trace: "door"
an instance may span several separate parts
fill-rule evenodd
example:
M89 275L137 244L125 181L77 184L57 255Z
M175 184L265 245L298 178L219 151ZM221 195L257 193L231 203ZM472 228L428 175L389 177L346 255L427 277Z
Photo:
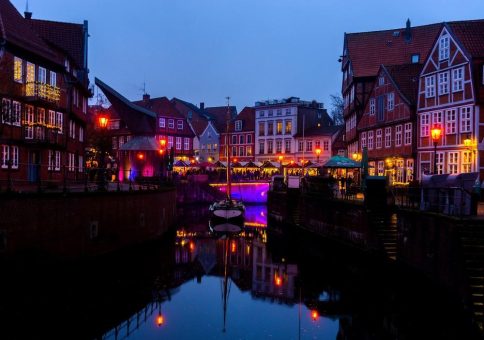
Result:
M29 182L34 183L38 182L40 178L40 152L38 151L29 151L28 162L28 178Z

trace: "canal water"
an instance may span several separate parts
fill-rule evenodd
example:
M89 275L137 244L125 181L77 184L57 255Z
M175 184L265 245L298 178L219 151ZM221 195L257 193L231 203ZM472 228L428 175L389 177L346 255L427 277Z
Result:
M122 252L74 263L54 261L43 254L26 254L13 262L2 262L3 274L0 283L0 339L473 339L475 333L467 315L448 294L415 273L385 263L377 258L267 221L266 205L247 206L247 230L236 237L215 239L208 231L207 206L192 206L179 210L179 219L176 230L158 241L133 247Z

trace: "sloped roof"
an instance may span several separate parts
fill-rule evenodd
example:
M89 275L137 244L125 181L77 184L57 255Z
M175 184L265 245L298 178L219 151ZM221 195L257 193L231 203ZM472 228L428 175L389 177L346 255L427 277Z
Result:
M316 126L308 128L307 128L304 133L305 138L306 137L321 136L332 136L340 130L343 126ZM293 137L303 137L302 133L298 133Z
M44 58L55 62L59 64L64 64L41 38L33 31L27 21L8 0L0 0L0 33L2 38L8 42L21 48L38 55Z
M205 108L205 111L209 113L212 116L214 123L215 128L217 129L219 133L225 131L226 129L227 115L227 110L228 112L227 106L221 106L217 107L209 107ZM237 110L235 106L229 106L230 118L231 119L232 119L237 116Z
M145 136L136 136L127 142L123 144L120 148L120 150L127 151L158 151L159 149L159 145L156 140L155 137Z
M51 44L61 49L74 60L78 67L84 68L84 46L87 42L84 41L84 26L81 24L58 22L43 20L31 19L26 21L31 27L41 37Z
M211 117L208 113L200 109L195 105L191 103L182 100L178 98L172 98L171 102L172 102L180 113L185 116L185 117L193 127L195 133L199 136L203 133L207 126L208 122ZM191 120L189 116L189 112L192 112Z
M412 55L417 54L420 56L419 62L424 63L436 39L437 35L443 24L439 23L429 25L410 27L411 39L406 39L405 32L406 28L400 28L381 31L350 33L345 34L345 45L347 49L348 57L352 63L353 76L357 77L376 76L381 65L389 65L406 64L410 62Z
M419 80L419 76L423 66L422 64L404 64L402 65L396 65L382 66L394 82L396 86L401 93L409 102L409 104L415 104L417 100L417 96Z
M112 106L121 119L125 122L132 133L140 135L155 135L156 119L156 114L144 108L132 103L116 91L97 78L95 78L95 83L102 91L112 105Z
M475 58L478 57L484 57L484 20L470 20L468 21L460 21L450 22L446 24L458 39L463 46L470 55Z
M151 98L147 100L135 101L131 102L134 104L144 108L155 114L159 114L166 117L181 118L185 118L176 108L174 104L166 97L158 97L156 98Z
M242 122L242 131L255 131L255 109L251 107L245 107L237 116L233 118L229 126L229 132L235 132L235 121L241 120Z

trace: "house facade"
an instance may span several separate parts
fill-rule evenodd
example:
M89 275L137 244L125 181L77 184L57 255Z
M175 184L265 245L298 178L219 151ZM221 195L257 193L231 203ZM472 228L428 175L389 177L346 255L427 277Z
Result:
M483 179L483 164L481 163L482 141L484 133L482 112L483 108L482 101L484 97L484 65L484 44L482 38L484 31L484 20L453 22L442 24L420 76L418 99L418 151L419 175L431 173L442 174L453 174L471 172L480 172L480 178ZM441 130L440 138L432 140L432 131L435 127Z
M333 142L335 141L342 126L328 126L316 125L315 127L307 128L304 133L299 133L294 136L296 148L295 155L295 160L302 163L302 161L306 162L309 161L313 163L323 164L332 157ZM283 156L282 162L285 163L285 157ZM294 160L291 157L288 161Z
M0 134L2 151L0 170L0 179L7 182L40 183L45 180L57 181L62 179L77 180L84 178L84 156L87 113L87 98L91 96L88 86L87 46L88 28L87 21L82 24L65 23L32 19L32 13L26 12L24 18L8 0L0 0L1 39L5 42L0 48L0 98L2 105L1 111Z
M230 142L229 148L230 156L232 160L236 159L237 161L242 162L254 161L255 131L255 109L250 107L245 107L230 123L228 133L222 133L220 139L222 143L220 149L220 153L219 157L221 161L227 161L227 146L226 141Z
M297 148L294 135L310 127L316 126L319 123L324 126L328 126L332 125L332 121L324 108L323 104L315 101L303 101L296 97L292 97L282 100L273 100L262 102L256 102L255 107L255 160L260 162L269 161L277 161L280 155L283 155L284 159L289 160L299 161Z
M366 147L368 155L369 175L387 176L392 184L401 184L410 182L414 179L416 148L416 101L419 75L422 68L420 63L389 66L381 66L375 81L357 128L359 139L359 151L351 156L360 160Z

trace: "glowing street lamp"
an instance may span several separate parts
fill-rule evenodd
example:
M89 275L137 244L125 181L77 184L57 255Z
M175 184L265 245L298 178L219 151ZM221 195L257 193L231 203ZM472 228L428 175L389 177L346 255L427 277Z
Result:
M284 156L283 155L279 155L278 158L280 166L279 169L280 174L282 174L282 162L284 158Z
M317 163L319 163L319 158L322 151L321 148L317 148L316 147L315 152L317 156Z
M313 321L317 321L319 318L319 314L317 310L311 310L311 318Z
M103 113L99 113L97 117L97 121L100 132L100 140L99 144L100 148L100 157L98 187L98 191L106 191L105 174L106 176L105 167L105 152L106 136L109 120L108 116Z
M437 162L436 155L438 142L441 136L442 130L439 126L434 126L431 130L431 136L434 146L434 153L433 170L433 174L436 174L436 166Z
M161 313L161 312L157 315L156 319L156 323L158 327L161 327L164 323L164 317Z

